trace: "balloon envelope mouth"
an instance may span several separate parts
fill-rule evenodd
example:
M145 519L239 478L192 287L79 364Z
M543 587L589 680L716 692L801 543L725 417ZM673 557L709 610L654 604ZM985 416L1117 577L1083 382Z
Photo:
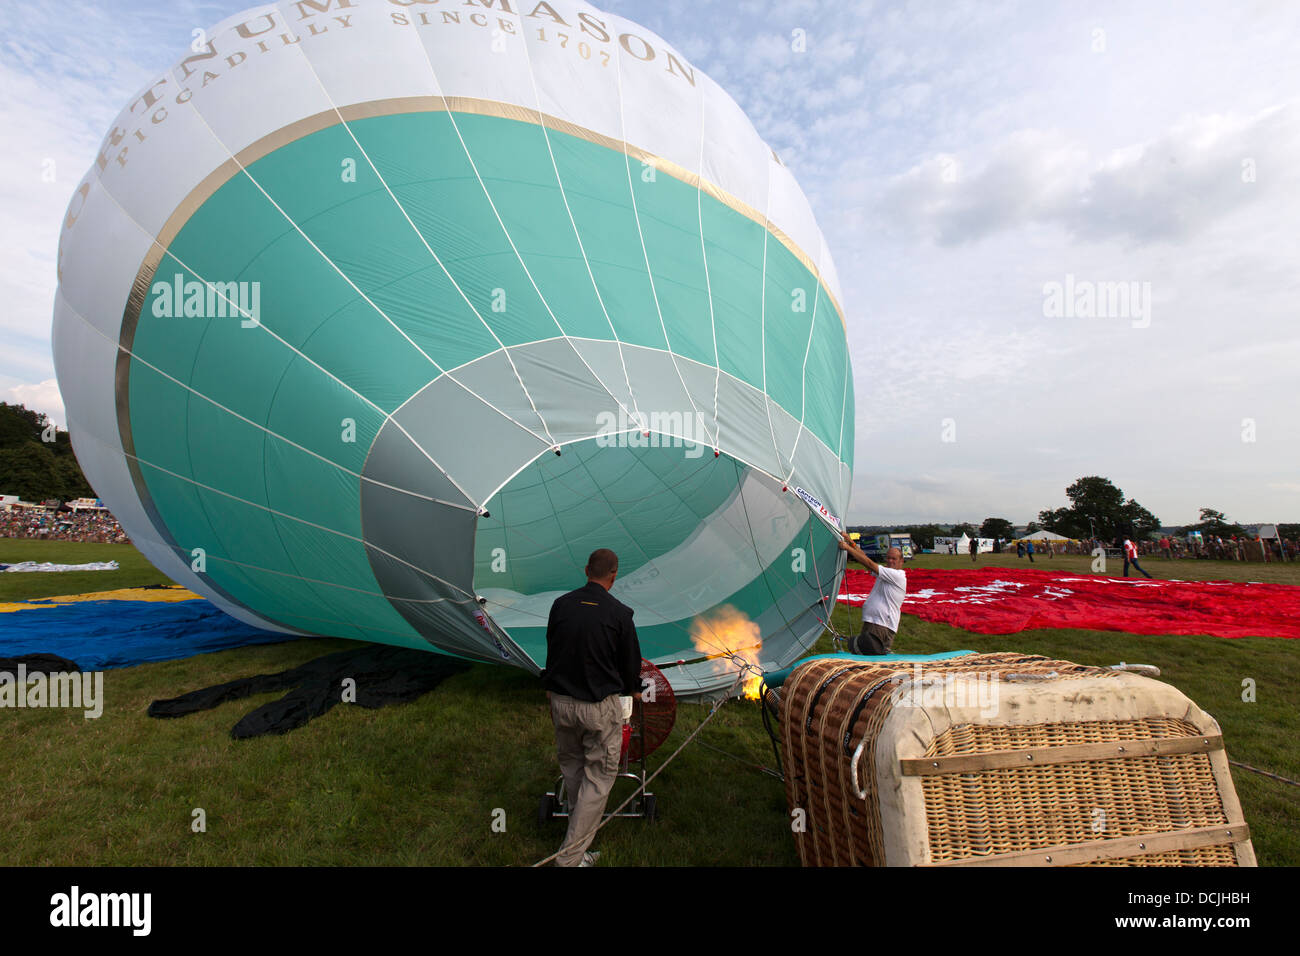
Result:
M644 656L661 663L698 660L733 641L710 627L722 609L753 624L768 655L781 655L807 627L806 612L831 585L836 569L835 542L795 496L781 492L781 483L710 445L656 432L647 437L638 430L615 441L605 436L564 446L564 456L542 455L509 481L486 505L493 517L478 522L475 544L474 587L492 618L539 667L546 663L546 621L553 599L584 584L587 559L596 548L609 548L619 556L620 569L611 593L633 609Z

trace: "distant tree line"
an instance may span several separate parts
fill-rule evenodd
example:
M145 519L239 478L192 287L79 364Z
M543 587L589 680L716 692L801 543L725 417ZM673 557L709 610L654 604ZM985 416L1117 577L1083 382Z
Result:
M18 495L25 501L39 502L49 499L69 500L80 497L94 497L94 493L82 472L71 445L69 433L56 428L44 414L31 410L20 404L0 403L0 494Z
M1070 506L1039 511L1038 520L1029 522L1024 533L1047 530L1068 538L1085 539L1095 536L1108 541L1121 536L1145 537L1161 527L1159 519L1107 479L1099 476L1087 476L1079 479L1065 490ZM959 537L963 535L1009 541L1017 536L1017 528L1008 518L988 517L978 527L970 522L952 525L922 524L882 527L877 530L908 533L919 548L932 548L935 535ZM864 527L864 533L877 533L876 527Z
M1024 533L1031 534L1042 529L1073 539L1088 539L1094 537L1107 542L1123 537L1146 538L1160 530L1161 524L1158 518L1106 478L1098 476L1084 476L1065 489L1069 506L1039 511L1038 520L1029 522ZM862 526L851 529L867 534L890 532L907 533L918 548L932 549L935 536L959 537L963 534L975 537L1009 540L1017 536L1017 527L1008 518L988 517L978 527L969 522L952 525L920 524L881 526ZM1209 508L1201 508L1199 522L1178 528L1177 535L1198 531L1207 536L1216 535L1225 538L1250 536L1249 532L1239 524L1228 521L1223 513ZM1278 524L1279 533L1286 539L1300 538L1300 523Z

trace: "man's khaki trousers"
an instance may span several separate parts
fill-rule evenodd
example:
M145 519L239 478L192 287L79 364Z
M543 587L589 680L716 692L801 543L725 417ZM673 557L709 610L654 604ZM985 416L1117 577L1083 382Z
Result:
M591 843L603 815L608 796L617 775L622 745L622 710L617 693L594 703L551 692L550 699L558 756L570 809L568 828L560 853L555 862L557 866L578 866Z

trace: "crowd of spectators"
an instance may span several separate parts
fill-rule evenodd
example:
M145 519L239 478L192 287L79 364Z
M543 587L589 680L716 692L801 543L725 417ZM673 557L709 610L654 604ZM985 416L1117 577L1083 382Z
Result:
M108 511L90 511L68 512L32 509L8 509L0 512L0 538L27 538L81 542L112 543L129 543L129 539L115 518Z
M1246 561L1296 560L1300 555L1300 542L1295 539L1266 539L1262 541L1257 537L1232 536L1228 537L1205 535L1201 541L1189 543L1187 539L1173 536L1163 536L1157 539L1143 539L1134 541L1141 556L1156 556L1169 559L1208 559ZM1099 539L1087 539L1056 546L1057 553L1091 554L1097 547L1117 551L1118 543L1104 542Z

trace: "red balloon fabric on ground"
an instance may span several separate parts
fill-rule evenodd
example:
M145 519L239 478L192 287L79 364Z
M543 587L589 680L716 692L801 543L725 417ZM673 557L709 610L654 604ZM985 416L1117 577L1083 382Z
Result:
M1074 628L1122 631L1143 634L1202 634L1230 638L1253 636L1300 638L1300 587L1262 583L1184 581L1083 575L1024 569L992 567L966 570L909 569L903 612L983 634L1004 634L1039 628ZM838 601L860 607L876 580L866 570L847 570Z

